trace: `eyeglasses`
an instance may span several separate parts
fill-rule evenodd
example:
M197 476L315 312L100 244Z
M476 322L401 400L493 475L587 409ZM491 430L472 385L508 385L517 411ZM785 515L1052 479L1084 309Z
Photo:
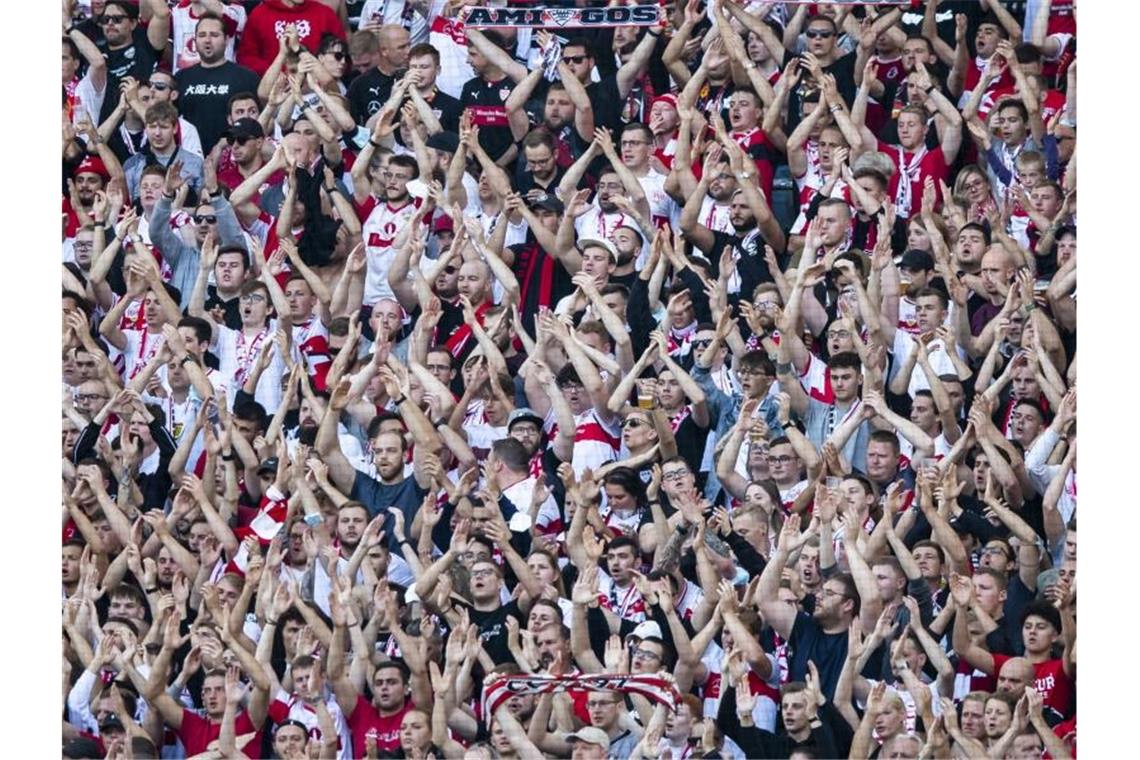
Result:
M784 464L788 464L792 462L797 458L793 456L785 455L783 456L768 456L767 459L769 463Z
M582 63L588 59L589 55L582 54L584 55L568 56L563 56L561 60L563 63L572 64L578 64Z
M666 481L678 481L691 474L686 470L676 469L671 471L663 473L662 478Z
M471 578L479 578L494 575L494 571L488 568L486 568L479 570L473 570L469 573Z
M826 39L834 36L834 32L827 30L809 30L805 32L805 36L810 39Z
M121 23L129 18L125 15L109 15L105 14L98 19L99 25L116 24Z
M245 303L256 303L265 302L266 300L265 296L261 294L252 293L240 296L240 302Z
M165 91L171 89L171 84L164 82L156 82L152 81L149 85L151 89L159 91Z
M851 332L847 330L837 330L833 331L828 331L827 335L830 338L846 339L851 337Z
M639 648L632 652L632 657L635 659L651 659L660 660L663 656L653 651Z
M216 224L217 220L216 215L210 214L205 214L201 215L196 215L193 217L195 224Z
M86 402L95 401L101 399L106 399L110 397L102 394L86 393L75 394L75 401Z

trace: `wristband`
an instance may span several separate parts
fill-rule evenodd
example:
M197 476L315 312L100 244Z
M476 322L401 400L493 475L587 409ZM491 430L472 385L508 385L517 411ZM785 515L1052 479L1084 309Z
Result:
M407 400L407 396L402 394L399 398L393 400L394 405L398 406Z
M176 193L168 193L164 190L162 194L162 197L167 200L173 201L176 197Z
M228 454L224 454L220 457L224 461L234 461L235 457L232 453Z
M316 528L316 526L320 525L323 520L322 514L309 514L304 516L303 520L307 526Z
M448 420L439 420L432 423L433 427L437 429L441 426L448 425Z
M833 113L837 112L842 110L842 106L836 104L829 107L829 111Z
M267 618L266 621L266 627L279 625L277 620L271 620Z
M410 545L410 541L405 537L406 538L400 539L397 542L398 546L402 546L406 544Z
M1036 307L1036 304L1031 302L1021 307L1023 313L1027 318L1031 313Z
M150 594L155 593L157 590L157 586L152 588L146 589L144 589L144 592L149 595Z
M930 86L924 89L924 92L929 95L935 88L935 87L932 83Z
M381 144L374 141L370 139L369 138L369 143L372 147L376 148L380 148L383 147Z
M337 191L338 190L336 186L335 185L331 188L322 188L324 189L326 193L330 194Z
M661 36L661 33L651 28L648 32L649 35L653 37L658 38Z

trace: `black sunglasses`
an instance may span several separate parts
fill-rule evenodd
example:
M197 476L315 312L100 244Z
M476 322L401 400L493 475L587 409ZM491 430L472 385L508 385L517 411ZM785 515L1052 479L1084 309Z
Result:
M99 25L114 24L120 23L129 18L127 15L103 15L98 19Z
M161 82L155 82L153 81L148 84L153 90L163 91L171 89L171 85L169 83Z
M589 56L584 54L583 55L569 56L563 56L561 60L565 63L570 64L579 64L584 62Z
M239 145L244 145L251 140L256 138L249 136L244 136L236 137L230 136L225 139L230 146L234 145L235 143Z
M809 30L805 32L805 36L811 39L825 39L834 36L834 32L827 30Z
M340 61L344 61L347 57L344 51L337 50L331 50L326 52L327 54L333 56L335 60Z
M193 219L196 224L214 224L218 221L216 215L210 214L208 215L194 215Z
M457 268L453 265L448 265L443 268L443 272L449 275L453 275L457 272Z

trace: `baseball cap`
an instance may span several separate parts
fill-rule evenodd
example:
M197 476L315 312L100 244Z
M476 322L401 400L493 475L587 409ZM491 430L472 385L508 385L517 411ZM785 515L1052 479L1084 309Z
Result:
M426 141L426 146L435 149L450 153L455 153L458 149L460 138L455 132L442 131L429 136Z
M594 727L585 727L573 733L567 735L566 740L570 742L575 742L579 741L599 746L608 751L610 746L610 742L608 737L605 732L598 728Z
M555 195L548 193L543 193L526 202L533 209L542 209L550 211L557 214L561 214L564 210L564 204Z
M585 238L578 241L577 247L579 251L583 251L588 247L601 247L608 251L613 261L617 263L619 259L618 251L611 241L597 238Z
M436 233L444 231L454 231L454 223L450 216L445 214L441 214L433 218L431 226L431 232Z
M507 426L509 431L516 422L525 421L534 422L541 432L544 426L544 421L536 412L531 409L526 407L516 409L510 413Z
M85 173L91 173L101 176L105 182L110 180L110 174L101 158L89 155L77 166L73 173L73 177L78 177L78 175Z
M905 252L898 263L899 268L917 271L929 271L934 269L934 261L932 257L928 252L914 249Z
M230 126L226 131L225 136L237 139L262 138L266 135L261 125L255 118L245 117L239 119Z
M277 471L279 461L277 457L271 457L261 462L261 463L257 470L257 474L268 471L274 473Z
M662 632L658 623L651 621L644 621L636 626L630 636L641 640L652 639L663 640Z

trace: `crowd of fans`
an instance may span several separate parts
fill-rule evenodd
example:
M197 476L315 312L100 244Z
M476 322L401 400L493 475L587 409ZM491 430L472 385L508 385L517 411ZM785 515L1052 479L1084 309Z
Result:
M1073 0L973 0L854 3L669 0L655 26L469 28L466 7L530 4L440 0L63 0L62 755L75 758L233 757L326 758L1067 758L1076 755L1076 26ZM675 697L662 701L593 674L662 680ZM481 697L489 684L508 683L511 696L493 703ZM583 0L543 0L545 8L585 7Z

